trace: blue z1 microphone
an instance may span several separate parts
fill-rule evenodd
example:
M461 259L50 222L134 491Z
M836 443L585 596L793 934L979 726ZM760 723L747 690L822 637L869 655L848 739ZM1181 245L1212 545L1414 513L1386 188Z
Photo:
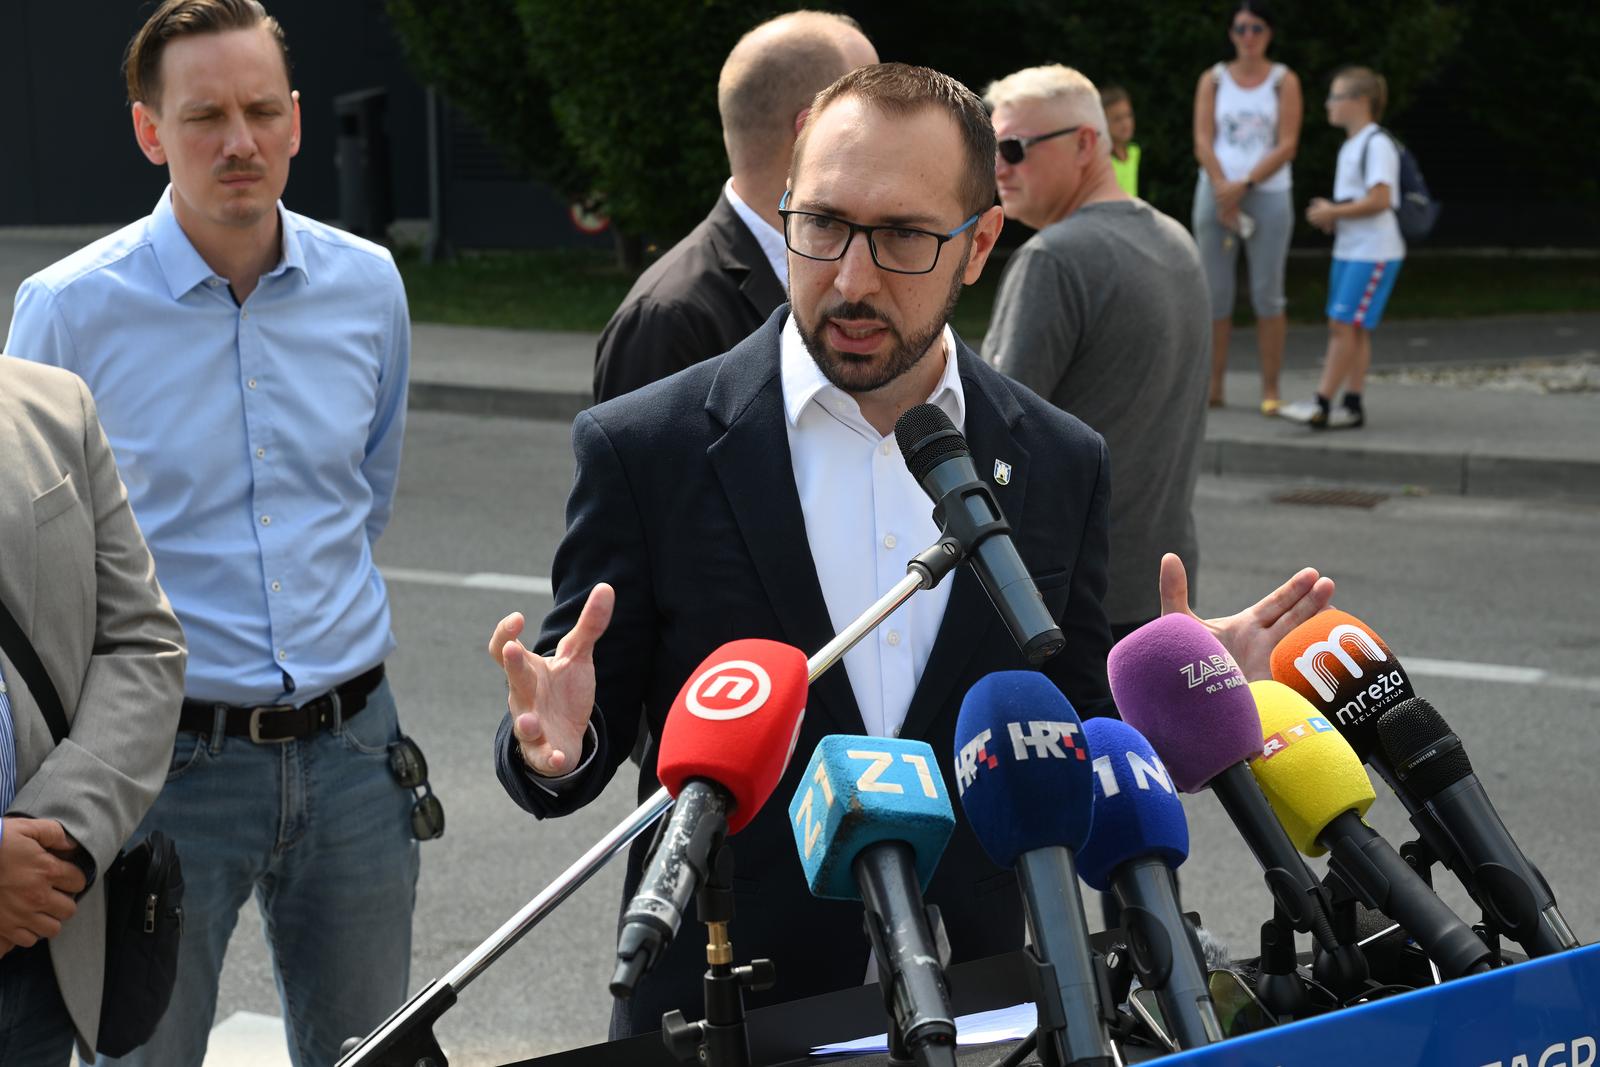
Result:
M829 734L816 747L788 813L810 891L817 897L863 901L867 935L874 951L886 1008L891 1019L890 1048L895 1055L911 1054L919 1065L954 1067L956 1031L944 971L950 952L936 908L925 905L922 895L954 828L954 813L932 748L924 742L897 738Z
M1092 956L1073 858L1089 836L1092 813L1092 770L1078 715L1066 698L1047 677L1031 670L990 673L972 686L962 703L955 734L955 775L963 809L981 845L996 865L1015 868L1022 892L1033 952L1040 965L1039 1048L1051 1063L1106 1067L1116 1062L1105 1023L1104 987Z
M1195 1048L1222 1040L1223 1036L1208 987L1203 954L1196 933L1181 913L1171 874L1187 858L1189 839L1185 814L1169 774L1145 737L1135 728L1115 719L1094 719L1083 727L1093 756L1094 814L1089 840L1079 854L1079 874L1090 887L1115 894L1122 908L1122 923L1135 969L1142 983L1155 992L1170 1031L1181 1048Z

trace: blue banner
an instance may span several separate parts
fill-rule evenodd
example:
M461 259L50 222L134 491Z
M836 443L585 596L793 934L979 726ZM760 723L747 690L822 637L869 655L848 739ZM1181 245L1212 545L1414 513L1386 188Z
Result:
M1600 1061L1600 945L1594 945L1239 1038L1207 1048L1163 1058L1160 1063L1181 1067L1595 1067Z

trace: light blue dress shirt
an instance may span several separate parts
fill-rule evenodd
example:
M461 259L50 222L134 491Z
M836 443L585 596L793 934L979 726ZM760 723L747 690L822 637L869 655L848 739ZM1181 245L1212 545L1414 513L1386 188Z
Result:
M402 281L384 248L278 207L283 236L281 260L240 305L187 239L172 211L169 187L151 214L33 275L18 290L6 352L76 372L91 388L136 516L189 643L187 696L232 704L303 703L381 662L394 647L385 585L371 553L390 516L402 444L410 354L409 320Z
M17 772L14 728L11 709L3 670L0 670L0 814L8 809L15 796L17 785Z

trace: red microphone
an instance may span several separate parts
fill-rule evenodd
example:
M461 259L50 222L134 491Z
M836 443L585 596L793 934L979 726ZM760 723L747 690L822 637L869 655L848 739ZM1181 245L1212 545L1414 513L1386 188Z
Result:
M798 740L809 682L807 656L792 645L761 639L745 639L723 645L703 661L677 696L663 729L657 760L657 777L676 801L656 850L624 915L618 943L618 967L610 985L614 996L626 998L672 942L690 900L706 878L712 858L726 835L745 828L781 781Z

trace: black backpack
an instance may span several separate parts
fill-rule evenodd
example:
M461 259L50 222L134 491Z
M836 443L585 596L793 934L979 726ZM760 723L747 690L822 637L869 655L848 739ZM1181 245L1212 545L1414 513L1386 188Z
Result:
M1442 206L1431 194L1419 164L1411 151L1388 129L1380 126L1377 132L1387 136L1395 146L1399 161L1399 186L1394 209L1400 231L1407 242L1425 241L1436 225ZM1372 141L1370 136L1363 148L1359 166L1363 183L1365 183L1367 151Z

